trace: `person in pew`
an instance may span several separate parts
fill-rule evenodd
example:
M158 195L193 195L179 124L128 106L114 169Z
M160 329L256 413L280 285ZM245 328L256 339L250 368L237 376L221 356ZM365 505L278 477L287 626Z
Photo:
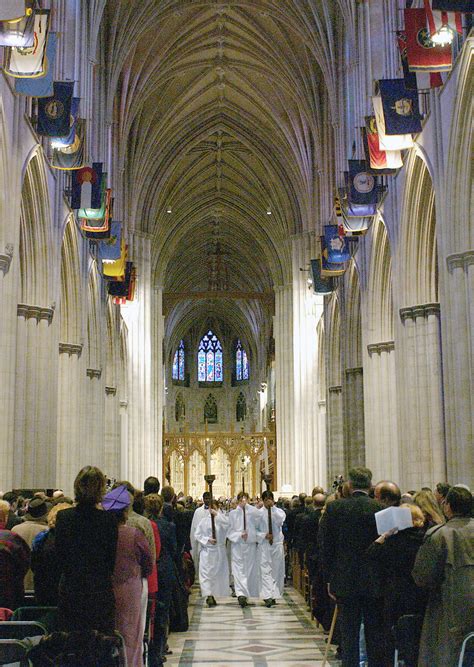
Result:
M276 599L280 599L283 595L285 568L284 541L282 527L286 519L285 511L274 506L274 494L266 489L262 494L263 507L258 510L257 528L258 550L260 573L260 596L267 608L276 605Z
M74 483L76 506L59 512L56 522L56 549L61 569L61 576L59 589L58 624L63 631L88 630L97 630L104 633L113 633L115 629L115 602L112 583L117 548L118 530L117 522L111 514L103 511L100 505L106 490L106 477L97 467L86 466L78 474Z
M33 541L36 536L47 528L47 517L49 508L45 500L39 497L33 497L28 504L28 510L22 523L14 525L11 531L21 536L31 549ZM25 577L25 590L29 591L34 590L33 572L30 568Z
M31 567L33 574L35 598L36 604L42 606L57 606L59 595L59 584L61 573L61 568L56 549L56 522L58 513L63 510L71 508L68 503L62 503L54 506L49 512L47 518L48 529L37 534L32 543L31 563Z
M148 542L140 530L126 524L132 500L127 488L123 486L117 488L105 495L102 504L105 511L113 515L118 525L118 532L117 551L113 576L112 580L116 611L116 628L124 639L127 657L127 666L132 667L143 667L143 644L142 599L143 581L152 573L152 557Z
M22 606L25 592L24 587L24 579L30 565L30 548L20 536L5 528L7 524L10 507L8 501L0 500L0 607L9 609L13 611L19 607Z

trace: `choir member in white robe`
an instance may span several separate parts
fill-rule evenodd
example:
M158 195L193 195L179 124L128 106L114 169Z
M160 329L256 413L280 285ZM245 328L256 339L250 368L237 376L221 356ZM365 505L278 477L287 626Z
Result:
M258 510L252 506L248 504L249 498L248 493L240 492L237 497L238 504L237 508L229 513L229 528L227 537L231 544L231 562L236 596L241 607L247 606L247 598L259 596L259 571L257 553L257 528Z
M200 545L195 536L196 530L202 518L207 515L211 498L210 491L203 492L203 505L197 508L194 513L191 525L190 533L191 553L195 569L196 576L198 576L199 570L199 553Z
M227 516L217 509L217 504L213 503L211 508L201 520L195 532L195 537L200 545L199 558L199 581L202 595L210 607L217 605L215 597L226 597L230 595L229 574L226 546L226 540L229 521ZM215 535L213 539L211 513L214 515Z
M264 491L262 495L263 507L257 511L259 515L257 533L259 544L258 548L260 572L260 596L267 607L275 606L277 599L283 596L285 569L284 540L282 527L287 515L283 510L274 506L274 497L272 491Z

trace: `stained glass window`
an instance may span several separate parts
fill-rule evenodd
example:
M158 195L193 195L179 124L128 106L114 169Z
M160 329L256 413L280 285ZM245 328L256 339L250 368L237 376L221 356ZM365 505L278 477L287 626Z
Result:
M185 349L184 342L182 339L175 353L173 361L172 374L172 379L177 380L184 381L185 377Z
M248 358L246 352L243 348L240 340L237 341L235 356L235 377L237 381L248 380L249 378L249 367Z
M203 337L200 342L198 352L198 382L223 382L223 355L221 343L217 337L212 331L208 331Z

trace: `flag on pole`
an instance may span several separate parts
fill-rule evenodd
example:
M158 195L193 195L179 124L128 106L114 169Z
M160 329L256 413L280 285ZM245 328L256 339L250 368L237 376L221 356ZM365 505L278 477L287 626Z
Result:
M349 247L347 242L344 237L345 236L340 237L338 225L324 225L325 244L327 251L327 261L332 264L337 264L349 261L351 257Z
M88 238L94 238L97 233L107 233L107 237L110 231L110 227L112 210L112 189L106 189L102 205L100 209L86 209L87 215L86 217L80 217L81 229L88 233L93 235ZM81 209L78 214L79 216L83 210Z
M435 72L450 71L452 67L452 50L450 44L441 45L435 43L431 40L427 25L427 16L425 11L422 7L421 9L404 9L405 23L405 28L407 43L407 58L410 71L431 71Z
M77 170L84 167L85 153L85 138L86 120L76 118L74 125L75 127L75 135L73 143L62 147L54 147L51 162L51 166L56 169L63 170Z
M349 160L348 185L349 186L348 195L349 200L352 204L365 205L372 205L377 203L377 181L375 176L367 171L365 160Z
M418 133L422 130L418 101L418 92L406 88L403 79L383 79L378 82L382 104L384 123L384 134L389 135L400 135ZM377 125L380 135L380 129L377 121Z
M53 96L46 98L40 98L38 102L38 113L37 134L52 137L59 137L68 136L70 131L70 123L71 107L74 84L73 82L54 82L53 86L54 90Z
M411 134L395 135L387 136L385 132L385 123L381 96L376 96L372 98L377 129L379 140L379 145L382 150L389 151L401 150L413 147L413 139Z
M117 297L121 297L125 298L128 296L129 292L131 276L132 276L133 263L126 261L124 280L118 281L117 280L109 281L108 286L108 291L109 295Z
M321 259L311 259L311 270L313 282L313 290L315 294L319 295L323 295L332 293L335 289L334 280L333 278L323 278L321 274Z
M50 32L48 36L46 48L46 71L45 75L41 77L25 78L15 78L15 92L19 94L34 97L50 97L54 94L53 83L54 66L57 49L57 34Z
M7 75L17 78L28 78L43 77L46 73L47 64L46 59L46 49L48 37L50 10L42 10L34 12L34 40L32 46L20 47L13 46L5 48L4 70Z
M103 273L106 278L110 278L114 280L123 280L126 265L127 255L127 248L123 234L122 232L120 243L120 253L118 258L112 261L104 262L102 264Z
M461 12L433 10L431 0L424 0L424 4L429 32L431 37L442 28L445 27L462 35L462 19ZM474 11L474 2L471 10Z
M122 233L122 226L121 222L111 222L110 237L107 239L100 242L98 249L98 258L105 264L111 263L119 260L121 255Z
M30 15L32 12L31 3L26 3L25 0L2 0L0 7L0 22L9 21L14 22L19 21L27 15L27 11Z
M345 263L330 263L328 260L328 250L326 244L325 237L324 235L320 237L321 245L321 277L336 277L344 274L346 268Z
M393 174L398 169L402 167L403 163L400 151L385 151L380 148L379 138L375 116L372 115L365 118L365 128L362 128L362 135L366 159L367 170L382 174Z
M459 12L464 13L470 13L474 12L472 0L432 0L432 9L434 10Z
M76 122L79 116L79 112L80 98L73 97L71 102L70 125L70 129L68 135L63 137L54 137L51 141L54 148L64 148L70 146L75 143L76 127Z
M100 208L102 199L102 191L103 163L92 163L92 167L86 166L79 170L73 172L72 177L72 187L71 208L76 209L95 209Z
M34 43L34 36L35 16L31 7L27 7L27 12L21 19L12 21L4 20L0 20L0 46L11 47L33 47ZM3 4L0 10L3 11Z

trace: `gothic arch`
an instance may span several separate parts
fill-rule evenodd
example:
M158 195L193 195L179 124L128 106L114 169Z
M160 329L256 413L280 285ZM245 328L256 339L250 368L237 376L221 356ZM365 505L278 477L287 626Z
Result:
M80 345L83 340L83 291L81 281L81 271L78 242L78 232L73 214L67 217L61 249L61 271L60 322L60 341Z
M346 330L344 340L344 359L346 368L357 368L362 366L362 338L361 315L361 299L359 275L355 262L351 261L350 265L345 275L346 287Z
M102 358L103 342L102 319L101 286L100 277L95 262L92 262L89 270L88 287L88 315L87 319L88 345L88 368L100 370L102 367L103 356Z
M46 180L44 158L42 151L39 147L27 163L23 182L21 198L20 231L20 261L21 295L22 303L30 305L49 307L54 300L53 296L55 292L52 284L54 273L52 250L53 246L51 218L48 189Z
M392 282L392 261L389 237L383 221L380 217L374 224L374 229L372 241L372 257L369 277L368 300L368 343L378 343L388 341L393 341L393 305Z

